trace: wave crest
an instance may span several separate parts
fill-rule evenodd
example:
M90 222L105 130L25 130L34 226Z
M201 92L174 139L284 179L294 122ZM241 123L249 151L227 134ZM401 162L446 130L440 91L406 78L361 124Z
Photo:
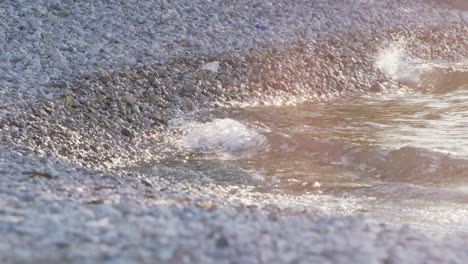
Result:
M258 151L266 142L265 137L256 131L237 121L227 118L225 119L214 119L213 121L205 123L193 122L186 123L182 126L183 136L178 143L181 148L193 150L199 152L219 154L225 154L240 155Z

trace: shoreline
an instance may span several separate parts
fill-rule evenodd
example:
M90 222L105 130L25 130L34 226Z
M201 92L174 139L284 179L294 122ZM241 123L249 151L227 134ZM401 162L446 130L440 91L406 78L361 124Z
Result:
M271 7L267 1L239 2L224 6L201 1L192 7L188 3L163 1L139 12L133 7L120 2L113 5L97 2L97 11L88 4L78 5L45 4L23 9L15 5L1 4L0 8L11 7L0 20L6 29L0 35L6 38L4 54L14 49L15 43L26 43L22 48L3 56L0 111L2 136L0 143L0 232L6 239L0 242L0 263L153 263L157 261L171 263L325 263L402 263L452 260L461 264L467 257L466 237L454 235L440 241L414 230L370 223L360 216L330 215L315 208L313 203L327 203L335 198L327 196L311 196L298 208L303 201L285 196L266 196L262 199L255 198L247 186L206 186L202 183L174 183L167 179L152 179L126 169L152 157L153 153L144 148L147 138L164 130L169 120L179 114L253 99L260 103L280 98L286 102L301 96L315 101L328 94L365 93L376 83L392 88L400 85L375 70L373 57L379 47L401 38L411 38L409 52L423 58L420 49L431 50L431 55L450 61L468 57L468 51L463 49L468 29L456 11L422 1L404 4L397 1L361 5L371 8L366 15L350 1L334 4L319 0L315 6L298 7L303 1L279 3L280 7ZM278 11L307 17L303 22L279 15ZM357 17L337 19L348 7L357 13ZM208 27L197 32L187 21L195 21ZM217 71L202 69L210 62L219 62ZM159 34L168 37L151 46L149 41ZM228 39L218 38L217 30L224 27ZM203 17L201 7L219 16ZM268 30L256 28L255 23L268 24ZM123 16L113 21L108 14L113 12ZM64 35L48 36L56 29ZM92 46L105 40L107 46ZM385 19L373 16L380 13L386 15ZM105 28L105 19L114 33ZM379 27L391 22L384 31ZM92 45L82 43L87 37ZM283 198L285 204L274 204ZM138 37L133 41L122 37ZM447 44L446 38L457 40ZM153 52L159 49L170 53ZM147 57L151 62L141 63ZM306 11L317 13L307 16Z

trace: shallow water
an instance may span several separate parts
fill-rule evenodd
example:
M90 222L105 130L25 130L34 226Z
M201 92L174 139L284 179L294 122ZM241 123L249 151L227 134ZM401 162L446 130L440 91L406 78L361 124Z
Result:
M332 196L338 198L333 203L344 203L351 200L358 205L348 214L363 214L376 221L399 225L406 224L435 233L468 232L468 72L463 64L452 66L441 66L428 72L418 71L418 82L411 90L406 89L362 94L331 100L310 102L294 106L270 106L221 109L201 112L174 121L172 133L166 143L158 147L166 154L155 163L145 167L155 175L181 180L204 178L216 184L251 185L259 193L270 193L300 197L321 196Z

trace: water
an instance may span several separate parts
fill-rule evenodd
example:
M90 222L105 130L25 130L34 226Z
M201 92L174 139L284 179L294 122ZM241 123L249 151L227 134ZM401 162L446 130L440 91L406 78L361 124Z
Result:
M295 197L293 207L302 202L306 204L318 197L334 197L325 204L311 205L319 209L327 208L327 213L363 214L373 221L398 225L407 224L433 233L468 232L468 77L467 64L425 63L402 60L401 48L387 48L386 55L377 56L376 66L396 80L413 84L411 89L394 90L381 93L368 93L322 101L314 101L294 106L274 106L231 108L200 112L174 121L169 139L159 147L163 156L155 163L148 165L144 168L155 175L180 180L202 178L219 185L252 186L249 191L261 194L279 194L271 202L279 204L284 197ZM349 210L333 209L342 208L344 203Z

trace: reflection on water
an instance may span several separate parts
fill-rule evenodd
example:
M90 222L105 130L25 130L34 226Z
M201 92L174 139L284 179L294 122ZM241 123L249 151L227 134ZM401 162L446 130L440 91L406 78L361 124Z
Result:
M359 145L378 146L391 149L395 149L405 146L412 146L464 156L468 156L468 102L468 91L464 90L445 95L425 94L418 93L401 95L392 95L383 97L379 95L342 99L331 102L313 102L296 107L259 109L247 109L239 110L238 117L250 123L261 121L267 127L292 131L296 134L313 136L343 142L351 142Z
M305 197L309 195L331 195L346 202L350 197L360 199L360 210L352 212L368 215L372 219L398 224L407 223L427 229L455 230L463 231L467 225L468 211L465 207L468 203L468 88L466 71L451 76L453 83L440 78L425 83L427 89L418 88L411 92L380 93L360 95L328 101L317 101L295 106L270 106L249 108L227 109L198 113L187 120L181 120L174 126L175 140L173 146L167 146L167 158L159 160L152 170L159 176L181 180L205 178L217 184L246 185L254 186L257 192Z

